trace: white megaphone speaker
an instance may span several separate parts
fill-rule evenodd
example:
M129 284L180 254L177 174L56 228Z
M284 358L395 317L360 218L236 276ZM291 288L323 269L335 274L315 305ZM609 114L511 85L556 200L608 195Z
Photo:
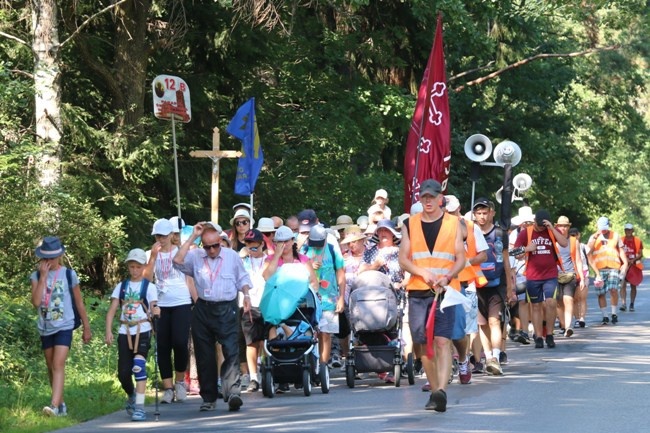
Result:
M489 138L484 135L480 134L474 134L467 139L464 145L464 150L467 157L472 161L477 162L481 162L487 160L492 152L492 144Z
M503 191L503 187L500 187L495 194L496 200L500 205L502 203ZM514 202L515 198L516 200L514 193L511 198L511 202Z
M514 167L521 161L522 155L520 147L515 143L509 140L505 140L497 145L494 151L494 159L496 163L501 165L506 164L510 164Z
M513 178L513 184L515 188L518 193L523 194L531 188L533 182L531 176L525 173L520 173Z

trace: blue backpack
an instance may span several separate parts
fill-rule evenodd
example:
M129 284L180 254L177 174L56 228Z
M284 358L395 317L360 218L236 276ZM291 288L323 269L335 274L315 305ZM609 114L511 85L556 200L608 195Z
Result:
M72 284L72 270L66 267L66 277L71 298L72 307L74 315L74 323L73 330L78 329L81 325L82 322L76 304L76 300ZM36 276L37 280L40 279L40 271L36 271Z
M140 290L140 299L143 303L145 307L145 312L148 313L149 304L147 298L147 292L149 283L149 279L143 278ZM126 291L129 285L130 279L125 279L127 280L122 281L120 288L119 298L121 302L125 302Z
M503 245L503 232L501 228L495 226L489 233L484 235L486 241L488 245L487 256L487 260L480 265L482 271L488 282L485 287L495 287L500 285L502 275L504 270L504 266L502 257Z

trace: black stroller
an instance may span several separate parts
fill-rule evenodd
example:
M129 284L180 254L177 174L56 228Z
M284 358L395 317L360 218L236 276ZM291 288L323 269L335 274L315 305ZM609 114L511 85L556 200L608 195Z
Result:
M354 388L357 373L373 372L378 373L393 372L396 387L400 387L402 371L406 369L409 385L415 384L413 354L409 352L405 362L404 357L404 347L402 339L402 323L406 298L403 288L394 289L389 276L377 271L367 271L358 276L350 295L349 305L351 326L356 342L350 349L350 354L346 362L346 382L349 388Z
M264 340L264 357L261 368L263 396L274 398L276 383L294 384L296 388L302 388L305 396L311 395L312 383L320 386L323 393L328 393L330 384L329 371L326 365L320 365L317 327L321 312L320 302L315 294L309 287L309 276L303 264L286 264L281 267L266 284L260 308L263 317L270 326L278 329L277 337Z

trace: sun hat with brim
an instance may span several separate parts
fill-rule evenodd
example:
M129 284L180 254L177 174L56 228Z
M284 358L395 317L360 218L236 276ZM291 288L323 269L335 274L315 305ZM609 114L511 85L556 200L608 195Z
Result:
M360 229L363 230L367 229L369 223L369 219L368 216L364 215L358 217L356 221L357 227L358 225Z
M561 226L570 226L571 224L571 223L568 217L564 216L559 216L557 221L556 224L556 225Z
M376 226L376 228L372 237L371 241L377 243L379 239L377 234L380 229L386 229L390 231L393 235L394 242L397 246L401 239L401 234L396 230L394 225L391 220L385 219L379 221Z
M257 226L257 230L258 230L263 233L266 233L275 232L276 230L273 220L273 219L265 217L259 219Z
M229 222L231 226L234 226L235 222L238 218L244 218L249 220L251 228L255 222L255 220L250 217L250 213L246 210L244 209L240 209L235 212L233 218L231 218Z
M355 233L362 233L362 228L355 224L349 226L344 229L344 237L350 234Z
M132 261L145 265L147 262L146 252L143 249L137 248L130 250L129 252L126 259L125 258L125 263Z
M168 219L162 218L155 221L152 230L152 235L157 235L166 236L173 232L173 225Z
M64 254L65 248L58 237L49 236L44 238L41 244L35 250L35 254L38 258L45 259L50 259L58 257Z
M511 226L515 226L517 227L523 224L522 218L518 215L517 215L511 218Z
M364 240L367 238L366 235L359 231L360 232L352 232L346 235L344 239L339 243L343 244L346 244L354 242L360 240Z
M351 217L347 215L341 215L336 219L336 224L331 227L333 229L338 231L344 229L349 226L353 225L354 223Z
M528 206L522 206L518 211L518 215L521 219L521 224L526 223L533 223L535 217L532 211L532 210L533 209Z

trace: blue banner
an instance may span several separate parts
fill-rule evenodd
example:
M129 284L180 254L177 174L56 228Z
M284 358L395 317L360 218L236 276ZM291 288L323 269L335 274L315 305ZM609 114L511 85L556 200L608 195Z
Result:
M226 129L229 134L242 141L242 155L239 159L235 185L235 194L240 195L249 195L253 193L256 182L263 163L263 152L260 142L255 113L255 98L251 98L239 108Z

